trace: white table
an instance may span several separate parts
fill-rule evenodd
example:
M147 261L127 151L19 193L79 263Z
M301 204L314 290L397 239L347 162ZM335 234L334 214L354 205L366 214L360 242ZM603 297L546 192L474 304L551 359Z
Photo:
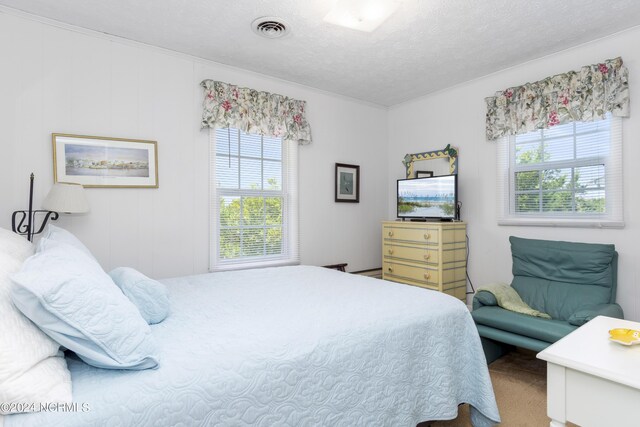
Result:
M551 420L550 427L563 427L567 421L586 427L614 426L618 427L631 426L640 426L640 415L638 411L640 404L640 345L626 346L609 341L608 330L616 328L640 329L640 323L601 316L594 319L538 354L537 358L547 361L547 413Z

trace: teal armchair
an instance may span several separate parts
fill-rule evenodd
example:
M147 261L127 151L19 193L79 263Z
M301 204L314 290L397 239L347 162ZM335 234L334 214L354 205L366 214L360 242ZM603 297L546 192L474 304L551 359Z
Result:
M512 236L510 240L513 264L512 271L514 277L511 285L528 306L551 315L551 319L545 319L512 312L499 307L493 294L481 290L474 296L472 316L478 329L488 364L515 346L540 351L598 315L623 318L622 308L615 303L617 282L617 254L614 245L578 243L517 238Z

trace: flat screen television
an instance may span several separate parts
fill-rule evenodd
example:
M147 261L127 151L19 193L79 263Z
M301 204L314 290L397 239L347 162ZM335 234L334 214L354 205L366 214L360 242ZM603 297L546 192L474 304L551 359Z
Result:
M451 175L409 179L401 179L397 181L397 214L398 218L420 220L437 220L448 221L456 219L457 196L457 174Z

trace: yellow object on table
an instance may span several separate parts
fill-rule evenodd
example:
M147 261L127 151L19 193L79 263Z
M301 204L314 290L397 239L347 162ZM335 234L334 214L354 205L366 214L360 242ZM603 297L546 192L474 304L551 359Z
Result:
M632 329L618 328L609 330L610 337L608 338L612 341L625 345L629 346L631 345L640 344L640 331Z

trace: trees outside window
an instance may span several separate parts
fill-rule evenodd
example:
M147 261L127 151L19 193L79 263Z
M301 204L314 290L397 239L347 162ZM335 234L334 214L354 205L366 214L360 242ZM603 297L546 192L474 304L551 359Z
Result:
M499 223L505 225L517 224L542 225L552 223L556 225L588 225L587 221L593 220L596 225L622 226L621 126L619 117L614 119L609 115L605 119L588 122L574 122L505 138L498 142L498 167L502 172L499 183L502 211Z
M245 133L234 129L215 129L213 145L213 159L212 220L214 231L212 235L213 269L222 269L226 266L239 264L292 262L297 259L296 197L295 190L295 152L280 138Z

